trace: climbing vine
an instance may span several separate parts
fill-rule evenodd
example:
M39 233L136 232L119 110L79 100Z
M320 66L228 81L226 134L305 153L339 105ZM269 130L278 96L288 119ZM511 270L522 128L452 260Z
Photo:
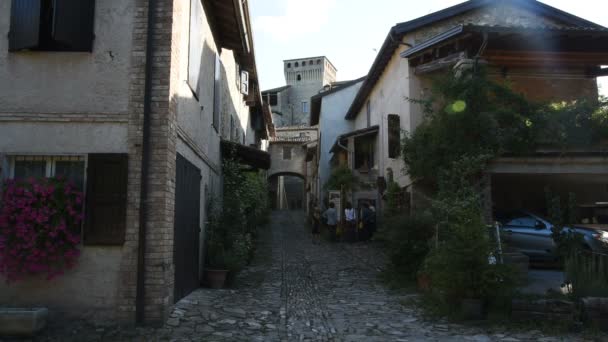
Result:
M508 83L493 81L484 70L480 69L475 72L469 71L459 75L453 72L436 79L433 83L430 96L423 99L408 99L423 106L424 120L413 133L407 131L402 143L402 154L408 173L415 179L425 179L434 183L438 182L441 172L449 171L454 162L466 157L486 156L490 159L506 153L517 155L530 154L543 145L563 149L574 146L586 146L594 144L608 137L608 102L605 98L595 101L584 99L570 102L550 103L533 103L512 89Z

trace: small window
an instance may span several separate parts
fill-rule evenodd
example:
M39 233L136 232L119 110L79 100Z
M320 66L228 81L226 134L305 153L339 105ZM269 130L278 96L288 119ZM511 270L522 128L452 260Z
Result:
M283 160L291 160L292 156L292 147L284 146L283 149Z
M317 65L320 65L321 63L321 59L317 59Z
M274 106L278 105L278 94L276 93L270 93L269 96L269 102L270 106Z
M299 63L297 62L295 62L294 65L295 67L299 67Z
M232 142L235 136L235 124L234 119L231 115L230 120L230 125L229 140Z
M388 154L389 158L394 159L399 157L400 153L400 118L398 115L390 114L388 117Z
M371 104L369 99L366 104L366 113L367 127L370 127L371 125Z
M313 65L314 64L312 59L311 61L310 59L309 64L309 65Z
M291 63L287 63L287 68L291 68Z
M302 113L307 113L309 112L309 108L308 103L307 101L302 101Z
M302 66L306 66L306 61L303 61L302 64Z
M302 75L298 74L296 79L297 81L301 81L301 76Z
M44 51L78 51L91 52L94 36L94 22L95 0L12 0L9 39L9 51L31 50Z

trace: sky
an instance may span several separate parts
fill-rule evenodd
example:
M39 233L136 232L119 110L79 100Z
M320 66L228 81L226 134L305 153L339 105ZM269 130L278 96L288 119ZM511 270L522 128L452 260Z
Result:
M347 80L362 77L367 73L390 28L397 23L408 21L462 2L462 0L249 0L253 21L254 40L257 65L262 89L268 89L285 85L282 60L326 55L338 70L337 80ZM608 27L608 0L543 0L542 2L596 23ZM601 92L608 96L608 77L603 77L600 81Z

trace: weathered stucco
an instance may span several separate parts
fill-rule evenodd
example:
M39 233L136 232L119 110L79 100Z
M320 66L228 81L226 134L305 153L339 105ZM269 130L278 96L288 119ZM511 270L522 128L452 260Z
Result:
M57 112L72 113L126 113L128 108L129 94L129 69L131 58L131 33L134 27L133 17L135 12L135 5L133 1L96 0L93 52L8 52L8 34L10 26L11 0L0 1L0 81L0 113L53 113Z
M43 276L8 284L4 280L0 281L0 302L3 306L30 307L48 307L52 315L62 314L70 316L76 316L87 319L101 321L113 318L117 304L117 293L120 279L119 275L122 252L120 247L111 248L107 247L84 247L77 265L71 270L67 270L65 274L49 281Z
M330 161L332 156L331 149L338 136L353 130L353 121L344 120L344 115L350 106L363 81L360 82L323 97L322 100L319 121L320 140L319 153L319 182L318 189L323 189L324 184L328 181L330 174ZM324 192L320 192L318 198L320 202L324 197Z
M59 123L55 122L45 123L7 122L0 122L0 153L9 154L63 154L68 153L72 154L103 153L127 153L127 125L122 123L77 123L71 122Z
M380 129L376 147L379 176L386 176L386 169L391 168L394 173L395 179L402 187L411 184L409 177L402 171L405 165L400 159L389 159L388 154L387 114L396 114L400 116L401 129L407 132L412 132L422 120L423 114L420 105L408 101L408 99L421 99L429 92L430 79L415 76L409 65L408 60L400 57L400 53L408 48L401 45L393 54L382 74L364 103L369 99L371 106L371 125L379 125ZM494 6L489 6L445 20L406 34L402 41L412 44L417 44L458 25L465 24L529 27L562 27L561 23L548 18L540 17L536 14L504 2ZM566 99L573 98L571 89L575 89L585 96L598 92L594 88L595 80L571 80L564 82L565 78L555 77L540 81L530 81L530 77L512 76L511 78L524 93L539 87L543 89L539 89L538 99L549 99L556 93L546 94L551 90L555 90L558 95L566 95ZM356 116L354 130L367 127L366 108L365 103Z

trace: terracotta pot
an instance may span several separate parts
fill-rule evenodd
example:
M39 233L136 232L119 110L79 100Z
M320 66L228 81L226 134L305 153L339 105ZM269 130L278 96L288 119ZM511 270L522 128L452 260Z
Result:
M484 307L482 299L474 299L466 298L461 300L461 312L463 319L468 320L480 320L484 318Z
M429 275L427 274L422 273L417 275L417 286L419 291L424 292L429 292L431 288L431 279Z
M216 289L220 289L224 287L226 281L227 273L228 275L228 270L205 269L205 273L207 284L210 288Z

